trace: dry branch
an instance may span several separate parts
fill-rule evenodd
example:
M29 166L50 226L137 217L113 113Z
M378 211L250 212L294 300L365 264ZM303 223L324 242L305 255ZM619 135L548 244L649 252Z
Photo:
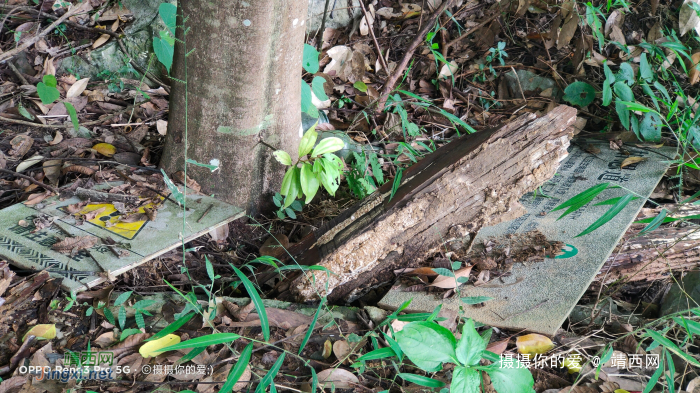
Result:
M291 250L301 264L319 264L335 273L327 278L325 272L319 271L310 272L291 283L290 289L300 300L309 300L332 293L331 300L356 296L359 287L370 285L387 272L393 275L393 269L417 263L438 251L445 240L470 234L471 239L481 227L516 218L524 213L524 208L517 202L522 195L535 189L553 176L561 160L566 157L572 125L576 118L576 109L562 105L537 120L534 114L524 115L501 127L464 136L440 148L416 164L404 171L402 183L394 197L390 199L392 184L387 183L371 196L342 214L326 226L307 236Z

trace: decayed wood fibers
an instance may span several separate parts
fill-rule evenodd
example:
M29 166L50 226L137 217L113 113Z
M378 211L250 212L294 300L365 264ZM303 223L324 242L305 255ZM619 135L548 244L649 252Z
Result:
M310 272L294 281L290 288L300 300L309 300L324 296L342 286L347 286L340 292L349 293L359 283L354 280L393 266L400 266L412 261L424 259L445 240L451 227L460 225L473 235L479 228L515 218L523 214L524 210L518 201L522 195L535 189L553 176L562 160L566 157L571 133L570 127L576 119L576 109L561 105L539 119L532 114L524 115L497 129L466 136L443 147L424 159L429 161L416 171L407 170L411 177L405 178L393 200L389 200L390 188L384 187L371 198L362 202L349 217L343 217L316 235L317 242L312 246L321 248L319 260L314 262L331 270L335 274L327 277L325 271ZM447 163L461 147L459 159Z

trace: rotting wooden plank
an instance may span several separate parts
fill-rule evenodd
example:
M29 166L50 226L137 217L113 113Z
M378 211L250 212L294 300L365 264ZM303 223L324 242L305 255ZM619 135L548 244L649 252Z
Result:
M290 250L300 264L324 266L333 272L329 277L322 271L309 271L291 283L290 290L300 300L310 300L330 294L331 299L353 299L358 293L358 287L367 287L376 278L398 266L406 266L411 262L418 262L437 250L443 242L457 236L474 235L481 227L516 218L525 211L517 200L524 194L535 189L553 176L562 160L566 157L571 133L570 126L576 121L576 109L566 106L560 106L538 119L534 114L526 114L501 127L465 136L442 147L405 171L399 188L393 198L389 198L393 184L387 183L371 196L346 211L328 224L306 237Z

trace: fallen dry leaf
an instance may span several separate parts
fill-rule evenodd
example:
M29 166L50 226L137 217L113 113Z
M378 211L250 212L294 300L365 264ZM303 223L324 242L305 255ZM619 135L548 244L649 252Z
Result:
M90 78L83 78L74 83L71 87L66 93L66 98L68 99L76 97L81 95L86 88Z
M52 249L58 252L65 254L69 254L74 255L81 250L90 248L99 243L99 239L95 237L87 235L89 236L69 237L53 245Z
M103 45L108 41L111 36L107 34L103 34L93 43L92 48L93 49L95 49Z
M519 353L524 354L528 354L532 355L539 354L543 354L555 347L555 346L549 338L543 335L534 333L521 336L516 338L516 345Z
M21 134L14 137L10 142L12 149L7 153L10 155L15 157L20 158L26 154L31 148L34 142L33 138L32 138L27 135Z
M322 354L322 358L327 359L333 352L333 345L329 338L324 343Z
M359 381L357 377L352 372L339 368L334 369L327 369L319 372L317 376L319 384L324 388L332 388L333 385L337 389L346 389L355 388Z
M507 349L508 339L504 340L503 340L491 343L487 346L486 350L490 351L497 354L498 355L500 355Z
M57 185L60 177L61 173L62 160L48 160L43 163L43 170L46 177L52 185Z
M51 196L51 191L46 191L48 192L40 193L36 193L29 196L27 200L23 203L27 206L32 206L37 204L41 202L48 197Z
M451 288L455 288L461 284L457 283L456 279L462 277L467 277L468 279L470 273L472 269L472 266L468 266L461 269L455 272L454 271L455 277L439 276L430 286L447 289Z
M165 120L157 120L156 124L157 130L159 134L165 136L167 133L168 122Z
M646 160L648 158L643 157L639 157L633 156L625 159L621 164L621 168L623 168L630 165L641 162Z
M700 51L691 55L692 64L688 67L689 71L688 74L689 78L689 82L692 86L700 81L700 70L698 69L700 66Z
M24 342L28 335L32 335L36 336L37 340L48 340L52 339L56 337L56 324L40 324L34 326L23 336L22 341Z
M59 143L63 140L63 136L61 132L60 131L56 131L56 133L52 141L48 143L51 146L55 145Z

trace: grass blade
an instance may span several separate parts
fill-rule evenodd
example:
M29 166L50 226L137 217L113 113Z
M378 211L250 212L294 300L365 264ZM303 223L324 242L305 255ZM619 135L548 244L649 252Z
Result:
M167 326L159 332L145 341L151 341L159 339L178 330L181 327L192 319L195 314L193 313L189 313L184 316L173 322Z
M668 366L669 375L666 376L666 381L668 385L669 393L675 393L675 368L672 357L668 351L664 350Z
M397 355L391 347L385 347L369 352L364 355L360 356L357 360L358 361L375 360L395 356Z
M287 352L282 352L281 354L265 376L262 379L256 389L256 393L264 393L267 387L272 383L274 378L277 374L283 363L286 353Z
M602 216L582 232L574 237L583 236L592 232L608 222L618 214L635 196L631 194L628 194L623 197L614 205Z
M325 297L321 299L321 300L315 314L303 340L302 340L298 354L300 355L301 354L311 335L313 331L321 311L325 303L326 299Z
M252 354L253 346L253 342L250 342L244 349L241 353L239 358L237 362L230 372L225 383L220 390L219 393L227 393L231 391L234 386L238 381L243 374L245 370L249 363Z
M402 168L400 169L399 169L394 179L392 186L392 190L390 196L389 201L393 198L397 191L401 183L402 174L403 172L403 168Z
M566 208L568 208L558 219L558 220L562 218L590 202L599 194L603 191L609 187L609 183L603 183L592 187L573 197L554 208L552 212Z
M645 388L643 392L644 393L649 393L655 386L660 377L664 370L665 369L663 361L663 358L662 358L659 366L650 379Z
M700 362L696 359L681 350L670 340L654 330L646 329L647 334L665 348L674 353L685 360L689 363L694 365L700 368Z
M242 336L234 333L217 333L188 340L159 350L161 352L190 348L205 347L212 345L233 342Z
M433 388L439 388L445 386L445 383L431 378L419 375L407 373L399 373L398 376L407 381L423 386Z
M263 333L265 341L269 341L270 335L270 330L269 323L263 302L254 286L250 280L237 268L231 265L234 271L242 282L250 296L251 300L254 304L260 320Z
M665 208L661 210L661 211L648 225L637 234L637 236L640 236L648 232L650 232L656 229L662 224L668 213L666 209Z

